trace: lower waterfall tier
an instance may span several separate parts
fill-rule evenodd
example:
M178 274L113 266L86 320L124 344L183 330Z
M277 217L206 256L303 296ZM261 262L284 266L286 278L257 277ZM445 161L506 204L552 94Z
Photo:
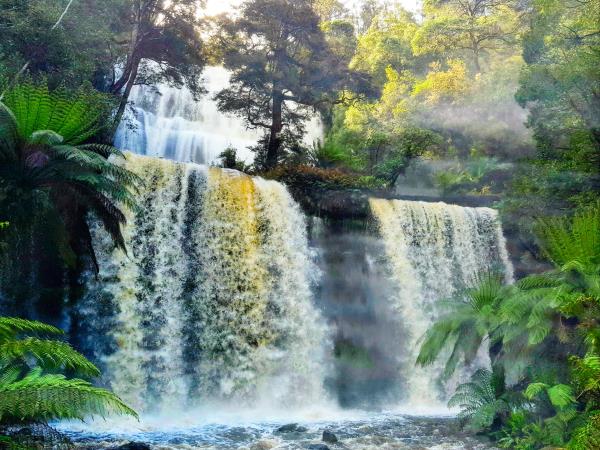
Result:
M139 410L180 408L209 400L239 402L256 406L262 403L292 406L320 401L324 398L323 384L327 369L324 356L328 349L328 339L323 320L312 303L311 286L317 276L308 247L304 217L283 185L229 171L138 156L127 154L127 167L141 176L145 183L140 195L140 209L129 215L124 234L129 254L114 248L105 234L98 229L96 235L101 271L98 280L91 280L80 310L92 341L103 335L110 337L103 342L88 342L104 366L111 387Z
M127 154L126 166L144 180L136 211L129 212L124 232L128 254L116 249L107 235L99 228L93 231L101 270L98 278L88 277L86 292L78 307L78 335L84 349L101 364L108 385L141 412L179 411L209 404L248 409L297 409L329 404L329 396L350 407L401 407L406 411L440 411L454 382L444 386L439 379L440 367L416 368L415 363L420 339L439 314L436 303L470 285L481 272L498 269L511 281L512 273L497 212L487 208L467 208L439 203L370 199L371 219L352 232L328 229L333 224L315 218L309 243L306 218L283 184L247 176L238 172ZM477 365L484 366L489 363L483 350Z
M406 332L401 365L405 374L405 388L404 403L426 411L431 408L438 409L445 406L453 384L466 381L467 373L457 374L453 382L444 383L441 379L443 369L441 364L423 368L415 366L421 339L440 314L439 302L460 294L464 289L474 286L479 276L489 272L503 274L507 283L512 282L513 270L506 249L506 245L497 211L487 208L468 208L440 203L371 199L371 208L384 243L389 278L395 287L391 301L401 319L401 324ZM475 368L489 366L489 359L482 348Z

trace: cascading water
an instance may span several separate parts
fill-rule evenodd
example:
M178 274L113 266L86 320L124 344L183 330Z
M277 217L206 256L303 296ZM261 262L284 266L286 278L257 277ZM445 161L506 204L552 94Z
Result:
M441 372L439 367L420 368L415 366L420 340L436 317L436 302L441 299L448 298L474 283L477 276L486 271L499 270L503 272L507 282L512 281L512 266L509 260L503 235L497 212L488 208L467 208L441 203L414 202L394 200L370 199L371 211L378 222L380 234L384 241L390 277L396 286L396 294L392 300L402 318L402 324L408 331L408 341L402 345L406 353L404 365L405 379L405 404L414 410L445 407L446 394L439 392L438 379ZM483 359L479 366L487 364Z
M155 86L134 86L129 99L133 104L133 111L129 112L117 130L114 144L119 148L140 154L163 157L182 162L193 162L201 164L209 164L215 162L221 152L230 145L236 148L240 158L248 161L252 161L252 153L246 148L256 144L261 135L260 131L248 130L241 119L220 113L213 98L215 94L228 85L229 73L222 67L208 67L203 75L207 92L198 102L191 101L193 97L188 90L169 87L164 85Z
M200 164L211 164L217 162L219 155L229 146L236 149L238 158L249 163L253 161L254 156L249 147L255 146L264 132L260 129L256 130L248 129L241 118L221 113L214 98L215 94L228 86L230 73L222 67L209 67L203 73L204 83L207 93L196 102L192 101L192 94L186 88L175 88L164 85L152 86L134 86L130 98L133 107L126 115L117 130L115 138L115 146L123 150L128 150L139 154L166 158L181 162L192 162ZM318 117L314 117L307 125L308 133L304 140L307 145L311 145L322 137L322 126Z
M124 230L129 256L113 247L102 231L96 231L101 272L97 281L90 280L80 313L89 322L88 329L97 358L103 361L110 386L139 410L179 410L206 401L234 401L236 405L294 407L317 402L324 398L323 383L326 372L327 333L320 315L311 302L311 286L317 276L309 252L303 215L285 188L279 183L246 176L236 172L127 154L126 167L143 177L145 184L139 195L140 210L130 214ZM102 345L95 340L107 332L111 341Z

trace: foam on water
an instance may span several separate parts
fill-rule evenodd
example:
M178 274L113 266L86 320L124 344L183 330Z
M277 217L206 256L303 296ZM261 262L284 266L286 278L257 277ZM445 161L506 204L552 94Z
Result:
M397 287L393 301L402 319L402 324L408 331L408 339L402 346L406 353L403 365L406 382L405 390L407 394L403 405L414 411L444 413L450 388L440 390L439 376L443 371L440 364L422 368L415 365L420 345L420 340L438 316L437 302L449 298L475 283L477 276L485 272L497 270L503 272L508 283L512 281L512 267L507 255L505 242L497 211L487 208L468 208L442 203L432 203L395 200L371 199L371 209L378 222L379 230L384 241L390 277ZM486 352L482 351L475 365L479 367L489 366L489 361ZM463 381L469 373L459 374L456 381Z
M80 313L87 326L92 351L103 364L109 386L141 412L184 410L212 401L251 408L298 408L327 402L324 384L328 369L326 357L332 350L324 320L312 302L311 289L317 275L309 251L303 214L285 188L279 183L252 178L235 172L127 154L126 166L141 176L145 183L141 191L138 211L130 213L124 233L129 255L115 248L100 229L95 233L101 270L98 279L89 279L87 292L81 303ZM102 344L103 335L108 335L108 342Z

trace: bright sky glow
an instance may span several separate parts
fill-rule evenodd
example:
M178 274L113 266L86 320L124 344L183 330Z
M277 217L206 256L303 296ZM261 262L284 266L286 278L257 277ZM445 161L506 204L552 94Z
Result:
M235 11L244 0L207 0L206 9L207 15L212 15ZM418 7L418 0L397 0L397 2L409 10L416 11ZM355 9L361 2L361 0L341 0L351 9Z

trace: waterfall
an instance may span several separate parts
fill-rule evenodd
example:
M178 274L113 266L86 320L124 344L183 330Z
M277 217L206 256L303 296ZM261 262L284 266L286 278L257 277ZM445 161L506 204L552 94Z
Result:
M507 254L505 242L497 212L488 208L467 208L441 203L430 203L393 200L371 199L370 205L385 245L385 253L390 277L396 288L396 292L392 300L402 318L402 324L408 332L408 342L401 344L406 353L404 362L406 385L405 404L411 406L438 408L445 405L447 394L440 391L438 377L441 372L440 367L415 368L420 339L434 321L437 313L436 302L449 297L474 283L478 274L492 270L499 270L503 272L507 282L512 281L512 267Z
M231 171L127 154L126 167L140 175L145 183L139 195L139 210L129 213L124 231L128 254L114 248L104 232L94 230L101 271L97 280L90 280L79 314L88 321L89 347L93 348L108 377L107 382L117 393L140 410L176 410L207 401L223 401L251 407L261 404L290 407L314 403L324 398L323 382L327 371L328 336L322 318L313 305L311 290L318 276L308 246L304 216L283 185ZM104 332L111 338L106 342L100 342Z
M238 158L250 163L254 157L249 147L255 146L263 133L262 129L255 130L249 129L241 118L221 113L214 98L215 94L228 86L230 75L228 71L221 67L207 67L203 74L204 85L207 91L197 102L193 101L192 95L187 89L170 87L166 85L150 86L142 85L134 86L130 95L130 101L133 107L129 110L117 130L115 137L115 146L123 150L128 150L138 154L161 157L183 162L192 162L202 164L214 164L222 151L229 147L236 148ZM322 125L318 117L314 117L307 125L308 133L304 140L308 146L323 136Z

